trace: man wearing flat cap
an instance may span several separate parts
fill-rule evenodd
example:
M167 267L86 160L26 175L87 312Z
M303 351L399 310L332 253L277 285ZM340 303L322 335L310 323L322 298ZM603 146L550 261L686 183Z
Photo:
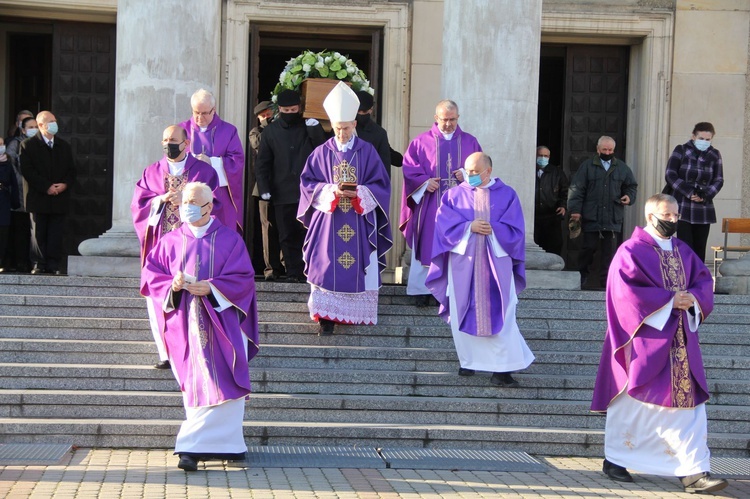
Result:
M306 162L301 178L298 218L308 229L304 246L304 257L307 279L311 286L311 295L308 301L311 318L320 324L320 335L332 335L335 323L354 324L376 324L380 274L385 267L385 255L392 245L388 211L390 196L390 181L382 161L371 144L355 136L356 118L359 102L354 92L343 82L339 82L323 101L324 108L329 117L335 136L316 149Z
M391 151L386 130L373 120L372 116L374 101L372 95L365 91L359 91L355 93L359 101L359 106L356 118L356 130L357 136L373 145L382 161L390 178Z
M265 128L262 134L255 166L257 185L261 200L269 201L275 211L275 220L288 281L293 282L306 282L303 271L302 246L305 235L305 229L296 218L300 195L300 174L308 157L316 147L325 141L324 131L316 120L304 120L301 113L300 95L292 90L284 90L277 95L278 118Z
M285 271L281 261L281 252L279 244L279 236L276 228L275 213L269 200L260 199L256 177L256 170L255 166L261 139L261 135L264 130L271 122L274 114L272 103L268 101L263 101L254 107L254 113L258 120L258 124L249 133L249 144L251 148L251 161L249 171L251 176L252 196L257 199L257 207L261 228L264 269L264 277L266 281L273 281L284 275Z

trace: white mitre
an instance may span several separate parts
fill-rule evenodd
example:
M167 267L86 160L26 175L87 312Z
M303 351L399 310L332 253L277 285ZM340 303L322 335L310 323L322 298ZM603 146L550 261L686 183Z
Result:
M359 100L354 91L348 85L340 80L337 85L330 91L323 102L323 106L331 122L348 122L355 121L359 107Z

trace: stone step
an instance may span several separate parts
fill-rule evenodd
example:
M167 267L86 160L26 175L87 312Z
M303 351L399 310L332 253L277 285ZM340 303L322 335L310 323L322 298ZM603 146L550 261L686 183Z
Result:
M248 445L310 445L421 448L448 448L493 449L500 445L505 450L526 452L533 455L599 457L603 456L603 431L599 429L574 430L573 429L496 427L444 425L392 424L327 423L318 421L291 423L254 419L243 423L244 436ZM78 447L129 448L173 448L180 422L169 420L82 419L74 420L61 418L25 420L0 417L0 438L3 443L31 443L35 442L56 443L71 442ZM708 443L714 457L747 457L750 434L730 433L708 433Z
M245 418L292 422L319 421L329 423L456 425L471 425L480 420L484 426L498 426L585 429L590 428L603 429L605 419L602 415L590 412L588 401L568 401L524 400L499 398L503 393L514 389L499 389L497 398L407 397L360 395L269 394L255 393L246 404ZM31 392L19 390L0 390L0 417L21 418L26 419L60 417L75 419L86 418L167 419L180 420L184 417L181 394L177 393L43 390ZM735 432L750 433L750 407L708 405L709 431L722 433Z

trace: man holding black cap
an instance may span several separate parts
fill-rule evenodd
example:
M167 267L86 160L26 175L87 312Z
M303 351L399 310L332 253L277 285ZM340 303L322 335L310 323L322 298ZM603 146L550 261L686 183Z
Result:
M356 118L356 133L358 137L373 145L382 161L390 178L391 152L386 130L372 119L373 106L374 102L371 94L365 91L359 91L355 93L359 101L359 107Z
M301 113L300 95L292 90L284 90L277 95L278 117L262 133L255 167L257 187L261 200L269 201L274 208L276 225L279 235L279 241L286 268L287 278L290 282L306 282L302 254L305 230L296 217L300 196L300 174L310 153L326 140L323 130L317 120L304 120Z
M254 113L260 123L249 132L249 140L252 156L252 162L250 166L253 188L252 193L253 197L258 198L258 210L261 228L264 265L264 277L266 281L274 281L283 275L285 271L281 261L278 232L276 227L275 216L272 205L269 200L260 199L256 177L255 161L256 162L261 139L261 134L270 123L273 117L273 107L271 101L261 101L254 109Z

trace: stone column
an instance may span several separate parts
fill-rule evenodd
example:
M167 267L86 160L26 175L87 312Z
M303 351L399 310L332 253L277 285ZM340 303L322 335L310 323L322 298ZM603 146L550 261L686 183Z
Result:
M542 0L445 0L442 73L442 96L456 101L459 106L461 128L477 137L483 149L493 160L493 173L515 189L521 199L526 227L526 264L529 287L559 289L578 289L580 285L579 273L559 272L565 266L562 257L544 252L533 242L533 227L535 158L541 33Z
M130 206L135 184L145 167L159 160L163 155L160 143L163 131L168 126L190 118L190 96L201 87L216 93L219 86L221 43L221 2L193 2L189 8L177 7L173 3L148 0L118 0L117 25L114 172L112 228L100 237L83 241L79 246L80 256L69 257L68 270L70 275L132 277L140 276L140 247L133 228Z

